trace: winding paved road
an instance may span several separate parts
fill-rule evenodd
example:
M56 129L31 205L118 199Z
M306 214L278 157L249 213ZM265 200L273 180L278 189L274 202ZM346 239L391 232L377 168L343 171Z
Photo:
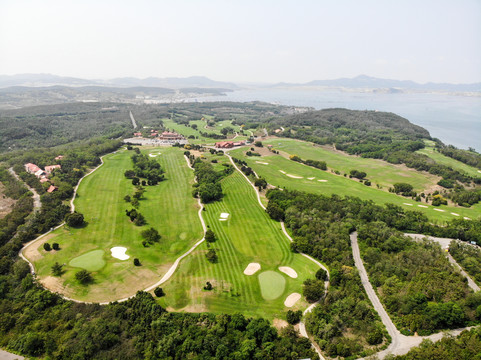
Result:
M456 336L460 334L462 331L471 329L472 327L451 330L430 335L431 336L406 336L400 333L393 323L380 301L370 282L361 258L357 238L357 232L353 232L350 236L352 250L356 268L358 269L362 283L371 302L381 318L383 323L392 339L392 341L388 348L374 355L383 360L388 354L401 355L406 354L411 349L420 345L423 340L428 339L434 342L440 340L446 335Z
M18 181L22 183L27 187L29 191L31 191L33 195L34 204L34 210L35 212L40 210L41 206L41 203L40 196L35 189L31 187L20 178L13 169L13 167L12 167L7 170L18 180Z

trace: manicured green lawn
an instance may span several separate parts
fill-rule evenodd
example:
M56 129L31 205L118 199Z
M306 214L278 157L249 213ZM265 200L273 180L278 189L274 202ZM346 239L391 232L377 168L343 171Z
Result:
M183 261L174 275L163 287L167 296L161 299L160 303L170 309L189 311L209 311L217 313L226 313L241 312L247 315L263 316L269 318L284 317L285 307L283 303L287 296L293 292L302 293L302 284L305 279L313 276L318 269L316 265L300 255L291 252L289 241L283 234L279 223L272 220L259 205L254 190L240 173L236 171L222 181L225 196L222 201L208 204L203 214L206 223L214 232L218 239L212 246L217 252L219 262L212 264L206 260L207 244L203 244ZM278 290L282 293L274 300L265 300L262 295L257 273L249 276L242 273L250 262L258 262L261 266L260 272L272 270L285 279L285 288ZM299 274L298 279L293 279L278 271L278 266L290 266ZM202 290L207 281L213 283L214 289L210 291ZM229 213L228 221L220 221L220 213ZM307 304L303 301L299 301L294 308L304 308Z
M258 278L261 290L262 297L267 300L273 300L278 298L283 292L285 285L285 279L282 275L277 272L269 270L270 271L265 271L259 274Z
M465 164L459 161L446 156L434 150L434 141L426 141L426 148L419 150L418 153L424 154L431 158L438 163L444 165L449 166L454 169L467 174L471 176L477 177L481 177L481 170L477 169L474 167Z
M42 257L34 260L36 271L41 280L51 276L51 267L55 261L65 265L65 274L59 278L65 295L81 300L94 301L107 301L121 299L149 286L161 278L177 257L185 252L202 237L203 233L198 214L198 204L192 196L193 173L187 166L182 149L174 148L141 149L145 153L161 154L152 158L159 162L165 171L166 180L153 187L147 186L144 197L140 202L139 211L146 217L147 225L139 227L131 223L125 212L133 207L123 199L125 195L134 194L134 187L129 180L124 177L124 172L133 167L130 157L134 152L124 151L106 156L101 167L81 182L75 202L76 210L84 214L88 226L78 229L63 227L54 232L48 242L56 242L60 244L61 251L46 253L41 246L39 250ZM89 258L89 252L94 250L105 252L102 258L106 265L93 273L95 282L87 287L79 285L73 276L79 269L70 263L78 264L79 256L83 255ZM148 247L142 245L141 231L150 227L157 229L162 237L160 242ZM130 259L123 261L112 257L110 249L115 246L125 246ZM133 265L133 258L138 258L143 265L138 267Z
M394 165L381 160L364 158L357 156L351 156L342 152L326 147L322 147L313 143L290 139L273 139L263 142L264 145L271 144L276 149L290 154L294 154L300 156L304 160L310 159L315 160L325 161L329 169L337 170L343 174L349 174L351 170L357 170L366 172L368 178L375 187L377 183L385 189L392 187L394 183L401 182L406 182L412 184L416 192L422 192L427 189L436 184L441 178L426 172L419 172L413 169L410 169L403 165Z
M279 155L275 155L259 157L249 157L245 156L245 149L230 150L230 154L234 157L245 160L248 164L260 176L264 177L269 184L283 188L328 195L335 194L343 196L355 196L365 200L371 200L378 204L392 203L402 207L407 210L417 210L422 212L428 216L432 221L442 222L456 218L468 217L472 219L478 218L481 214L481 203L468 208L449 206L440 206L435 208L429 204L416 202L409 198L405 198L376 188L372 186L367 186L355 180L317 169L287 159ZM300 178L292 178L287 175L295 176ZM258 162L264 162L269 164L267 165ZM451 213L460 215L456 216ZM283 170L286 174L282 173Z
M69 262L69 266L74 267L85 269L89 271L97 271L101 269L105 266L104 255L104 250L93 250L77 257L73 259Z

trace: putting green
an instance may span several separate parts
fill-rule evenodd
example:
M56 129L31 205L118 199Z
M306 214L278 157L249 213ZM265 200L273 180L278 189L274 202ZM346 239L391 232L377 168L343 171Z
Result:
M273 300L278 298L284 292L286 281L284 277L278 273L273 271L266 271L259 274L258 277L261 290L262 297L266 300Z
M85 269L89 271L97 271L105 266L105 262L103 258L104 252L103 250L93 250L77 257L76 257L69 262L69 265L73 267L77 267Z

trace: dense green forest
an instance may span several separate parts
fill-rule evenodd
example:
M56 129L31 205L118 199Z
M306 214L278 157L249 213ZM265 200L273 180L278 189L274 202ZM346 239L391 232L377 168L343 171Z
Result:
M478 247L471 246L467 244L456 242L458 241L451 241L449 248L449 252L453 257L472 278L478 285L481 285L481 249ZM481 316L481 307L479 310Z
M401 236L397 230L427 233L438 236L455 237L465 230L464 236L479 238L478 228L481 222L456 220L443 227L430 224L425 216L415 211L406 211L394 205L379 206L370 201L365 201L352 197L326 196L286 190L268 190L267 195L269 202L266 210L272 218L284 221L293 234L294 242L291 249L309 254L329 265L331 276L331 285L328 296L307 318L306 326L329 356L362 354L368 349L367 344L377 344L383 337L379 322L373 321L372 308L365 295L353 261L348 234L358 228L360 238L367 241L372 238L380 239L365 250L365 262L373 277L373 284L382 288L382 299L398 324L408 335L410 331L428 332L444 328L454 328L481 320L476 310L481 304L481 296L469 292L462 276L453 271L438 246L416 243ZM354 333L348 337L342 337L348 330ZM471 227L466 230L463 225Z
M379 297L386 307L398 329L407 335L417 332L422 335L441 329L467 326L468 322L481 319L481 314L476 314L476 309L480 304L481 297L470 290L463 275L454 271L448 260L444 255L440 246L432 242L415 242L401 233L388 227L385 223L372 222L358 227L358 238L360 242L362 256L372 284L378 291Z

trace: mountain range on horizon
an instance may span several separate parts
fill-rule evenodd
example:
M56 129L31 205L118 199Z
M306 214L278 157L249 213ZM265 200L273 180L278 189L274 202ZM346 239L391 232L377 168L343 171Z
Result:
M236 84L232 82L216 81L204 76L176 77L149 77L141 79L134 77L122 77L104 80L100 79L87 79L46 74L18 74L16 75L0 75L0 88L17 86L38 87L60 85L77 87L81 86L136 87L156 87L173 89L188 88L218 88L233 90L243 88L242 84ZM429 82L423 84L408 80L383 79L364 75L360 75L352 78L343 78L323 80L315 80L305 83L287 83L283 82L260 86L264 87L335 87L369 89L399 89L423 91L477 92L481 92L481 82L466 84L438 83Z

